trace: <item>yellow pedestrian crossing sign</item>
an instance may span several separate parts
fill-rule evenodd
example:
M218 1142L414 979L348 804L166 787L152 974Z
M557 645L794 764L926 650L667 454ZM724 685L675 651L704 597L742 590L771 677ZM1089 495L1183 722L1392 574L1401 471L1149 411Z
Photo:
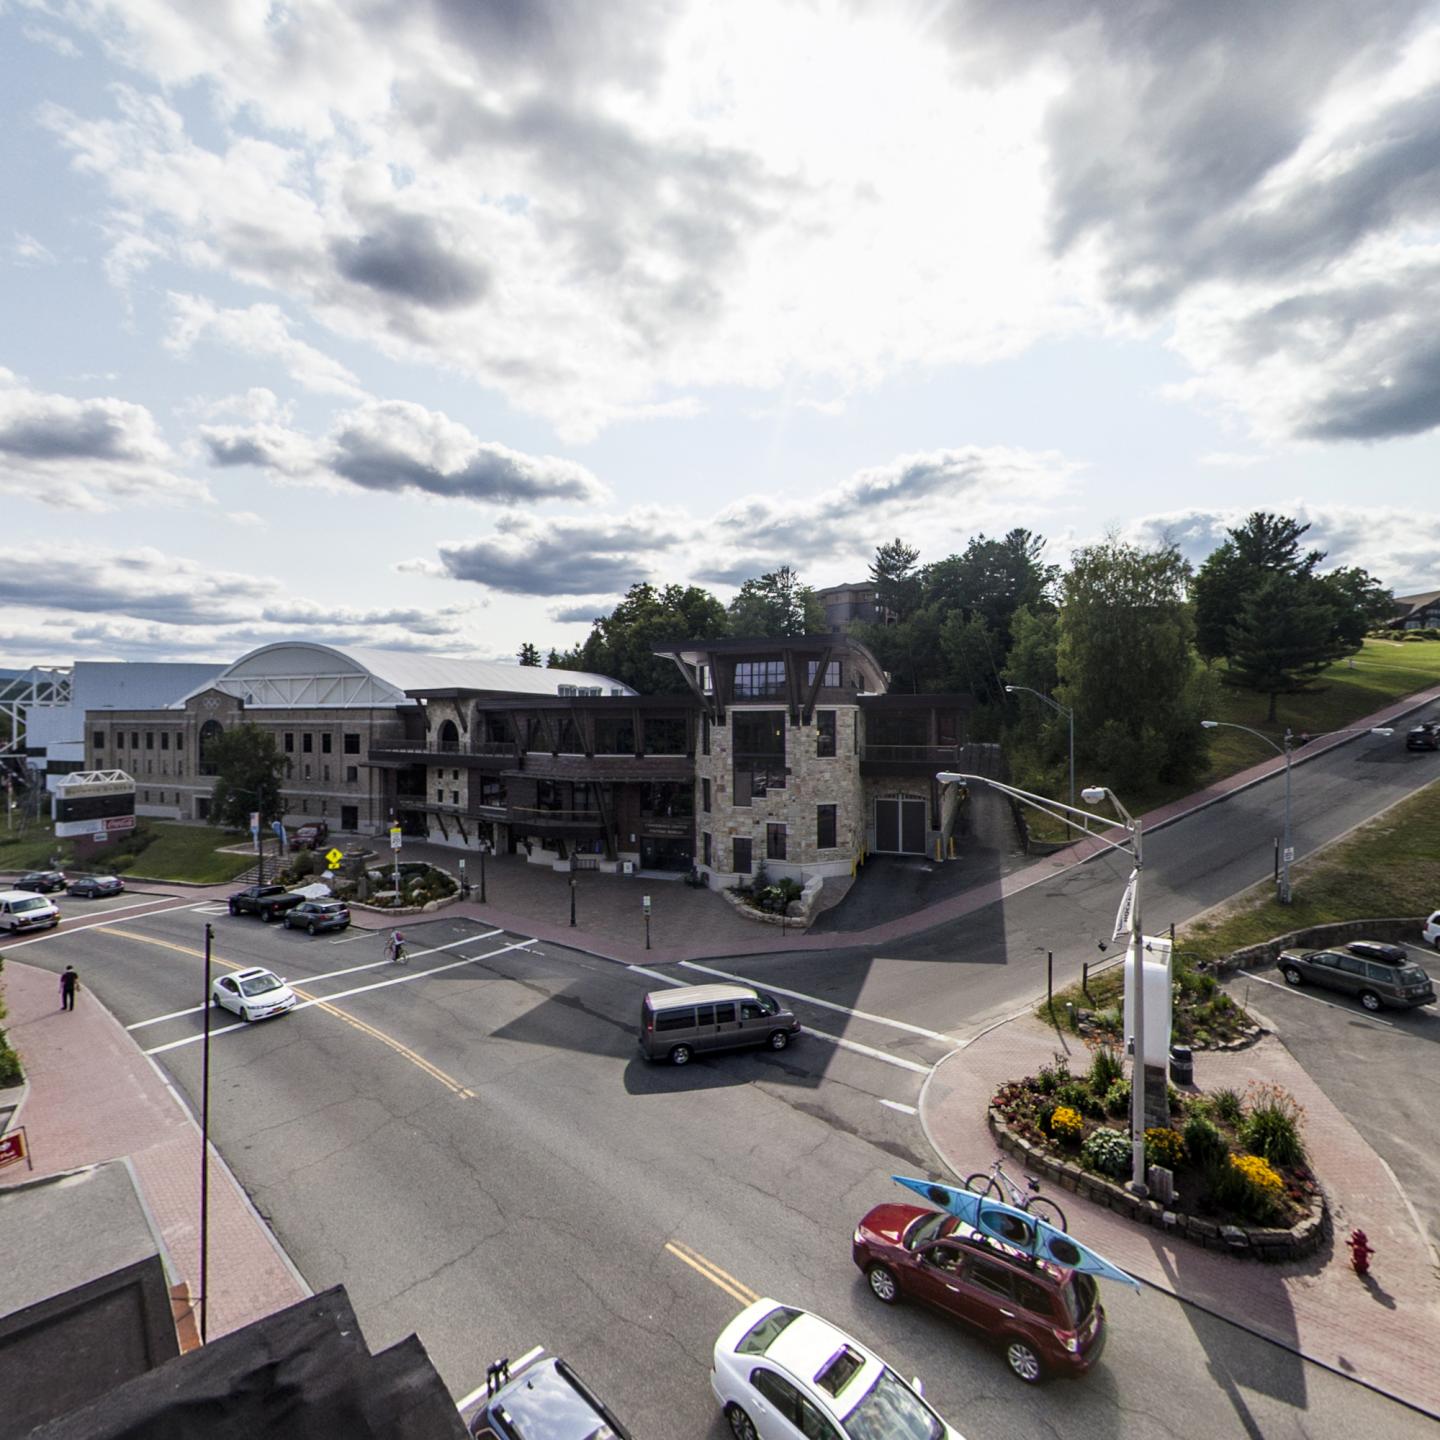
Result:
M337 870L344 857L344 853L337 848L333 847L327 852L325 857L328 863L328 868L332 871Z

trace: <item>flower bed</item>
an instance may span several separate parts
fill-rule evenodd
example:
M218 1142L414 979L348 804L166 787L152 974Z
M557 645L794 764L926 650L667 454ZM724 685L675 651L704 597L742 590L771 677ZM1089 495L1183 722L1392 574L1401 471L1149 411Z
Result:
M1133 1164L1127 1121L1131 1089L1113 1050L1096 1049L1088 1074L1073 1077L1063 1056L1034 1075L1002 1085L992 1098L988 1122L1003 1147L1023 1156L1029 1167L1054 1179L1064 1188L1209 1246L1284 1260L1314 1251L1330 1231L1324 1192L1307 1166L1302 1136L1304 1111L1278 1086L1251 1084L1243 1095L1228 1089L1186 1097L1169 1089L1170 1124L1145 1132L1145 1163L1171 1171L1175 1195L1166 1202L1136 1197L1125 1186Z

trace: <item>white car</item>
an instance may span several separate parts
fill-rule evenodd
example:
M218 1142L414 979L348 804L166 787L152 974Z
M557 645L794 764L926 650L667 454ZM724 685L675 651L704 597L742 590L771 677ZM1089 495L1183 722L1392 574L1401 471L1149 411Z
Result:
M1422 938L1436 949L1440 951L1440 911L1436 911L1430 915L1422 931Z
M284 1013L294 1008L298 998L286 983L268 970L257 967L222 976L212 983L212 1000L215 1005L233 1012L249 1022Z
M819 1316L763 1298L739 1314L720 1335L714 1349L711 1383L736 1440L964 1440L922 1399L919 1382L907 1383L875 1354Z

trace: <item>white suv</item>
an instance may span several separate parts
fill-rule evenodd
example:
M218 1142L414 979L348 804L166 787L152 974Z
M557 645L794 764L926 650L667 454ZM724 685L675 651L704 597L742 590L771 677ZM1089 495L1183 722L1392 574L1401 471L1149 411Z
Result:
M1440 950L1440 909L1431 914L1422 931L1422 938L1438 950Z
M0 929L15 933L52 928L59 924L61 916L59 908L49 899L42 895L22 890L0 891Z

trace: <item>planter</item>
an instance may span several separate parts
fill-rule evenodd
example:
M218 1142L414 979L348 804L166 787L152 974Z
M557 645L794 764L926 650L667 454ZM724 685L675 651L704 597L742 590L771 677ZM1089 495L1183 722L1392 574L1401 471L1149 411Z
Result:
M1027 1169L1050 1180L1055 1185L1127 1216L1136 1222L1157 1227L1204 1248L1222 1250L1240 1256L1276 1262L1298 1259L1318 1251L1332 1233L1327 1199L1322 1188L1307 1202L1307 1213L1288 1228L1224 1224L1135 1196L1119 1183L1039 1147L1017 1134L994 1106L987 1109L987 1122L1000 1148L1020 1158Z

